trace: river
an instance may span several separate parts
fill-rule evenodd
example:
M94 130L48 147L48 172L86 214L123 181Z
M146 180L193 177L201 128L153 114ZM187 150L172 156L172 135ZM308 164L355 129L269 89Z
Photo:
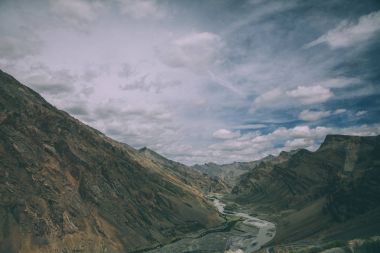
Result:
M176 240L171 243L163 245L158 245L154 248L137 251L136 252L140 253L144 252L148 253L168 253L191 252L208 252L213 253L217 252L232 253L251 253L257 251L265 244L274 238L275 232L275 224L252 216L242 211L231 212L225 209L226 206L222 200L223 195L215 193L207 196L216 208L218 212L226 218L226 222L222 226L201 231L202 232L190 234L180 239Z
M243 218L243 223L247 225L257 227L259 230L257 234L249 239L232 238L229 247L226 252L247 253L251 253L256 251L260 249L263 245L267 243L274 238L276 230L275 224L267 221L256 218L245 213L239 212L226 212L224 209L226 205L219 199L214 196L213 201L214 205L221 214L229 216L233 216Z

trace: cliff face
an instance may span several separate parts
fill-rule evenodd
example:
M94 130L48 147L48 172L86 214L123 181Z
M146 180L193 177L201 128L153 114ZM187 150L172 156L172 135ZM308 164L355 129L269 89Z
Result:
M325 143L321 147L318 151L323 154L328 159L334 159L328 155L335 150L339 150L341 155L340 164L338 172L332 180L327 197L326 209L332 214L335 220L344 221L354 217L359 214L363 214L380 206L380 136L371 137L345 136L327 136Z
M262 163L251 171L241 176L239 181L232 191L239 196L240 201L272 200L276 202L276 207L280 209L292 207L298 207L314 199L324 196L331 196L335 191L340 191L342 187L346 189L346 184L357 184L362 181L370 175L375 179L380 170L379 166L380 158L378 155L380 150L380 136L367 137L328 135L319 149L315 152L311 152L306 150L299 150L283 161L279 163L267 162ZM373 184L373 192L377 191L379 184ZM373 181L368 179L369 185Z
M109 138L50 105L39 95L0 70L0 252L8 253L17 252L126 252L158 245L174 239L188 232L219 224L219 218L215 210L206 203L201 192L190 184L185 184L180 177L170 173L161 165L153 162L132 148Z
M259 208L269 210L277 213L288 210L293 214L282 218L279 225L280 231L276 237L279 240L292 237L298 239L312 234L316 234L325 229L335 226L331 234L339 235L345 232L360 235L361 231L366 231L370 234L374 232L380 232L370 224L362 222L365 216L370 215L377 218L370 219L372 224L379 224L380 204L380 146L380 136L370 136L366 137L335 135L328 135L319 149L314 152L300 150L281 163L274 164L270 162L260 164L254 169L240 177L239 181L232 191L238 201L244 204L251 204ZM281 227L285 232L281 234Z
M262 163L254 169L247 173L242 175L232 192L238 196L238 201L243 202L264 202L269 204L272 209L283 209L295 207L299 205L319 192L320 186L318 182L327 181L329 177L329 170L318 170L319 167L327 168L325 163L313 156L312 153L306 150L300 150L289 159L281 163L272 163L270 162Z

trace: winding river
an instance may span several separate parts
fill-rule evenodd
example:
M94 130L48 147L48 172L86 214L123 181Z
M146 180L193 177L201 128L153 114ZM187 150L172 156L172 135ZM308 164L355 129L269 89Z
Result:
M145 252L154 253L163 253L194 252L213 252L236 253L251 253L256 251L275 237L276 229L275 224L252 216L246 213L237 211L235 213L225 209L226 205L222 200L223 194L214 193L206 196L213 204L219 213L226 217L226 222L221 226L202 231L198 233L191 234L165 245L158 245L155 247L134 252L135 253L141 253Z
M257 234L249 239L242 239L236 238L230 242L229 250L225 252L247 253L251 253L256 251L260 249L263 245L267 243L274 238L276 230L275 224L267 221L256 218L245 213L237 212L228 212L224 210L226 205L221 201L217 198L214 197L213 202L214 205L221 214L231 216L239 217L243 219L243 223L247 225L257 227L259 230Z

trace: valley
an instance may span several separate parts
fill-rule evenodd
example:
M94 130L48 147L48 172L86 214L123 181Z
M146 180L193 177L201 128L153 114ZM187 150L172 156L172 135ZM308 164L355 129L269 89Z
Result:
M354 247L361 248L355 243L369 240L376 249L378 243L377 239L369 239L380 233L380 208L378 196L380 187L379 168L380 136L367 136L363 137L355 136L328 135L317 151L312 152L301 149L290 152L281 152L279 156L252 163L251 169L237 178L230 194L224 195L224 201L230 201L231 207L226 204L227 209L238 209L255 217L276 223L276 235L261 252L323 252L335 247L340 252L355 252ZM366 252L378 252L376 251L362 251Z
M173 252L225 252L254 252L258 250L264 245L274 238L275 234L275 225L270 222L262 220L245 213L237 211L229 211L225 210L226 204L222 202L223 196L222 194L211 194L206 197L211 201L212 201L215 207L224 218L225 220L225 226L221 228L204 231L197 234L153 250L147 251L146 252L154 253ZM233 205L234 203L229 202L229 205Z
M0 253L380 253L380 0L287 1L267 0L0 0Z
M380 234L380 136L327 135L324 141L316 151L301 149L272 155L256 161L221 165L211 164L189 166L170 160L148 148L136 149L126 144L118 142L52 106L38 94L9 75L0 70L0 253L48 253L52 252L115 253L128 252L171 253L200 252L208 253L297 252L322 252L336 246L349 253L356 247L378 247L378 240L376 236Z

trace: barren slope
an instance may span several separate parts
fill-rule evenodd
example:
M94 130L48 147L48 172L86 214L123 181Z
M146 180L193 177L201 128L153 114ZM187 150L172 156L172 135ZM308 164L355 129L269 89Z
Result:
M141 155L131 147L113 140L73 118L64 112L56 109L35 92L18 82L10 76L0 71L0 252L8 253L17 252L127 252L168 242L190 231L217 225L220 219L214 209L206 203L201 192L171 173L167 173L167 169Z

